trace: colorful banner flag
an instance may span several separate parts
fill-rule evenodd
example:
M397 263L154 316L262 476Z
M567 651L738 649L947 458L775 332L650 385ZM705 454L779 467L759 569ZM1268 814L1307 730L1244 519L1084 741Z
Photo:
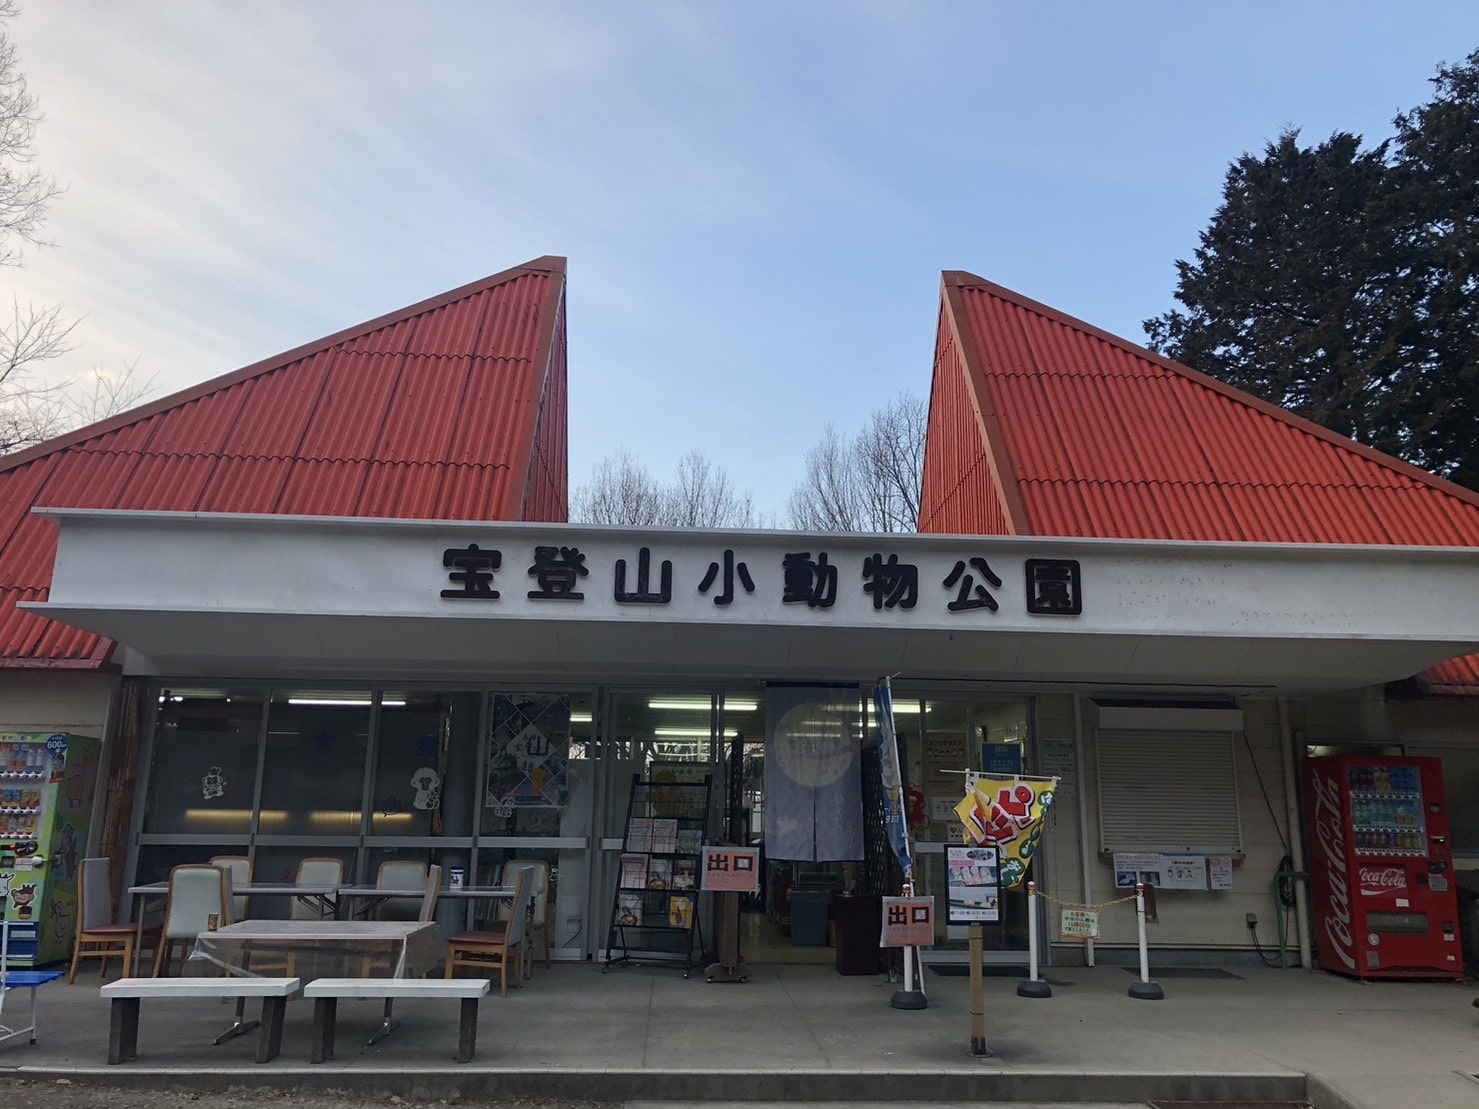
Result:
M1015 888L1024 880L1040 839L1044 817L1054 798L1058 778L999 778L967 775L967 796L954 808L963 825L962 839L967 844L995 844L1000 860L1000 883L1003 888Z
M885 827L889 842L903 869L905 883L912 883L912 857L908 840L901 770L898 758L897 740L889 679L884 678L873 694L877 713L880 768L885 800Z

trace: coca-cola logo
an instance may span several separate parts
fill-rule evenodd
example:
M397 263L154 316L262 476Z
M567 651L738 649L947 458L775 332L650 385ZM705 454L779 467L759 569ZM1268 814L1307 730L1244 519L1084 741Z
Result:
M1350 926L1352 918L1339 790L1334 780L1313 772L1311 781L1315 804L1312 819L1316 842L1325 864L1329 889L1328 911L1323 922L1324 930L1332 945L1333 953L1349 970L1356 970L1354 939Z
M1407 886L1405 869L1399 866L1377 867L1360 866L1358 870L1358 878L1360 893L1364 896L1376 896L1392 891L1405 890Z

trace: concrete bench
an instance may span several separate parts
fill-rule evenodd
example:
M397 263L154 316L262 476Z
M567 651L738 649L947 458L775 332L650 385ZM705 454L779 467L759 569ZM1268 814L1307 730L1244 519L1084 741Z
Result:
M461 1000L457 1062L469 1062L475 1051L479 999L487 995L491 987L490 979L319 978L310 982L304 989L304 996L315 1000L310 1062L321 1063L333 1057L337 1001L342 998L380 999L386 1002L385 1020L381 1028L371 1039L371 1044L394 1028L389 1018L389 1006L398 998L457 998Z
M286 1000L300 989L299 978L257 978L239 977L187 978L125 978L101 987L101 997L111 1000L108 1064L117 1064L135 1059L136 1053L140 1002L144 999L198 998L231 999L261 998L263 1004L256 1063L268 1062L279 1054Z

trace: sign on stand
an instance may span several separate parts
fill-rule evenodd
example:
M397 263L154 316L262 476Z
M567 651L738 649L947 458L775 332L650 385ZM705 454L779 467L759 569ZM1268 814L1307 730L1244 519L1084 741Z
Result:
M882 902L883 922L881 947L907 947L930 946L934 941L933 897L885 897Z
M707 891L756 892L759 888L759 849L718 846L703 848L703 867L700 884L701 889Z

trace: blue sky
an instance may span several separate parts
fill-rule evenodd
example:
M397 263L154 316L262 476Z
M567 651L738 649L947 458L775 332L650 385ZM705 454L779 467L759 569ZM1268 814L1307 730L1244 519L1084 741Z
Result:
M625 448L663 479L689 450L707 455L777 518L827 422L849 433L902 391L928 395L941 270L966 269L1138 342L1142 321L1173 306L1174 259L1189 257L1218 200L1228 162L1296 125L1311 142L1348 129L1374 143L1391 135L1391 117L1428 99L1436 65L1461 60L1479 44L1479 3L1203 3L685 2L457 3L30 0L11 32L45 116L37 141L41 166L67 187L46 227L50 244L0 276L16 296L84 316L66 372L136 362L160 396L546 253L568 256L571 484L587 481L597 461Z

